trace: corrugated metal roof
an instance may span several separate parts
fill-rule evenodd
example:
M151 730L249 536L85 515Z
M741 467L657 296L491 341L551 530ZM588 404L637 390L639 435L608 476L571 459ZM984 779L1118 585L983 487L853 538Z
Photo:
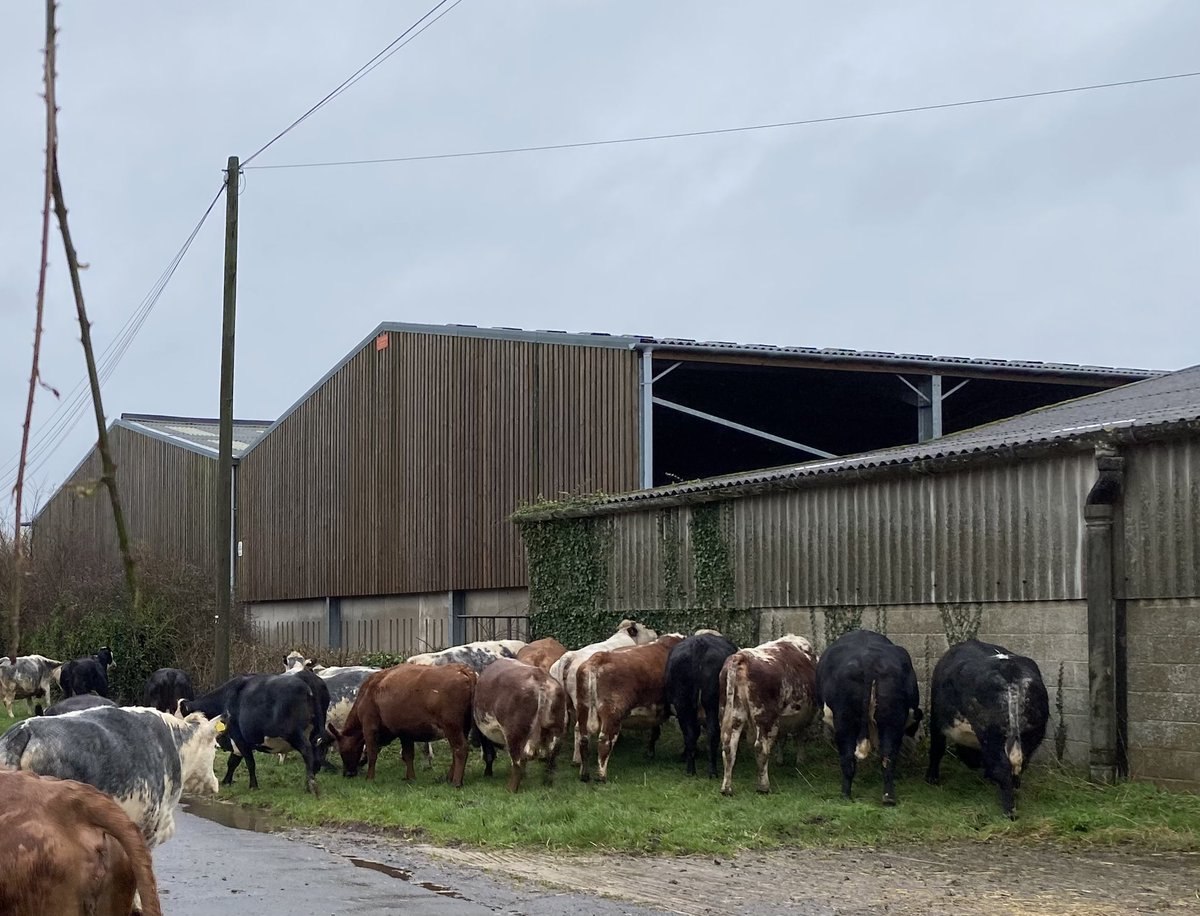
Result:
M903 465L925 460L989 452L1068 440L1109 430L1141 428L1200 421L1200 364L1180 371L1100 392L922 443L795 465L706 479L617 495L584 510L580 514L628 503L668 498L840 473L847 471Z
M219 420L211 418L179 417L172 416L124 413L116 424L213 457L218 455L219 433ZM235 420L233 430L233 454L235 458L240 457L262 434L273 422L265 420Z
M879 351L698 340L671 337L661 338L636 334L627 335L592 332L571 332L552 330L527 330L515 328L487 328L470 325L432 325L385 322L374 333L389 331L518 340L533 342L635 349L652 349L666 355L673 353L720 353L773 358L800 358L833 365L840 363L870 364L926 370L952 372L954 368L976 371L996 370L1010 373L1065 376L1122 377L1137 380L1162 374L1155 370L1097 366L1037 361L895 353Z

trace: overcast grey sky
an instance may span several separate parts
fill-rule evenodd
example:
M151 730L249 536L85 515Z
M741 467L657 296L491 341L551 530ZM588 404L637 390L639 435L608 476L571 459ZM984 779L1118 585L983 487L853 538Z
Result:
M449 322L1166 368L1199 362L1200 78L946 111L726 136L513 156L333 169L248 171L242 194L236 414L274 418L381 320ZM441 21L266 152L255 164L411 155L677 131L826 116L1200 70L1200 4L1186 0L966 3L658 2L654 0L465 0ZM108 343L136 308L218 189L227 156L247 156L426 12L432 1L193 3L64 1L60 10L61 169L98 345ZM31 343L42 179L41 4L24 2L0 12L0 470L6 471L18 447ZM108 412L216 414L221 292L222 202L104 391ZM66 393L84 374L67 279L55 232L43 362L44 378ZM95 440L90 414L33 470L33 487L51 493ZM41 391L35 425L57 406Z

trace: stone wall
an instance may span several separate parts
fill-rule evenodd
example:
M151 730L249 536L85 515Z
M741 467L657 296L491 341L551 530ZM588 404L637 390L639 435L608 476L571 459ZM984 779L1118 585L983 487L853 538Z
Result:
M1055 759L1055 732L1059 722L1056 710L1060 664L1062 668L1062 724L1066 729L1065 762L1084 766L1088 761L1089 717L1088 657L1086 603L1079 601L947 605L947 611L961 619L979 615L978 639L1005 646L1017 653L1031 657L1039 664L1049 694L1051 717L1045 740L1034 759L1045 763ZM921 689L922 705L927 708L932 670L948 646L942 615L937 605L897 605L864 608L860 626L879 631L910 651ZM812 639L819 650L825 647L826 622L845 615L843 609L805 609L764 609L760 619L760 631L764 641L789 631Z
M1131 776L1174 788L1200 790L1200 598L1129 601L1126 605L1128 670L1129 762Z

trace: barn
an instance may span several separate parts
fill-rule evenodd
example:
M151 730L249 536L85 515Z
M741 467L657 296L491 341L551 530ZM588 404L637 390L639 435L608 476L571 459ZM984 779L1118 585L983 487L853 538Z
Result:
M525 510L519 516L528 544L534 630L594 620L598 632L622 617L720 624L748 642L790 632L809 635L820 648L851 625L881 630L911 651L926 698L930 669L950 643L973 633L1036 659L1052 696L1052 728L1041 754L1088 766L1101 781L1127 774L1178 788L1200 789L1200 434L1200 370L1199 366L1032 411L926 442L641 490L591 502L566 501Z
M117 472L117 481L131 541L165 559L186 564L215 575L215 546L218 425L216 419L126 413L108 426L109 445ZM32 519L32 545L39 556L69 556L73 569L119 564L119 550L109 502L98 482L101 476L100 452L94 447ZM234 428L234 462L269 425L269 421L238 420Z
M517 507L563 494L607 493L915 443L1154 375L1140 370L612 335L383 323L365 338L244 451L239 468L237 579L240 599L250 606L261 635L275 642L406 653L477 638L522 637L527 633L528 580L522 541L510 517Z

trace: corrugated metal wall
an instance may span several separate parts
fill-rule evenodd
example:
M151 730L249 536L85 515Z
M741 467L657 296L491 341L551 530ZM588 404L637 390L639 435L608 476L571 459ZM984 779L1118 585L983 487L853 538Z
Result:
M117 472L117 481L131 540L144 546L158 556L192 565L204 570L214 570L214 553L216 462L202 455L118 426L109 430L109 442ZM108 493L98 483L101 473L99 452L94 449L38 515L34 523L33 546L34 551L68 550L79 562L119 563L119 551Z
M1061 600L1082 598L1082 506L1095 477L1093 456L1087 452L997 466L980 466L953 473L922 476L911 475L776 492L733 500L729 505L736 606L746 608ZM666 514L677 513L679 581L688 593L683 604L695 604L687 508L614 515L614 549L609 581L618 610L663 608L663 534Z
M1126 551L1124 597L1131 599L1182 598L1200 596L1200 442L1185 439L1167 442L1144 443L1126 450L1126 487L1123 501Z
M519 505L543 495L632 489L638 482L638 356L630 350L392 332L386 350L367 345L244 458L240 468L239 535L245 545L238 572L243 600L406 593L439 590L515 587L526 585L523 547L509 516Z

